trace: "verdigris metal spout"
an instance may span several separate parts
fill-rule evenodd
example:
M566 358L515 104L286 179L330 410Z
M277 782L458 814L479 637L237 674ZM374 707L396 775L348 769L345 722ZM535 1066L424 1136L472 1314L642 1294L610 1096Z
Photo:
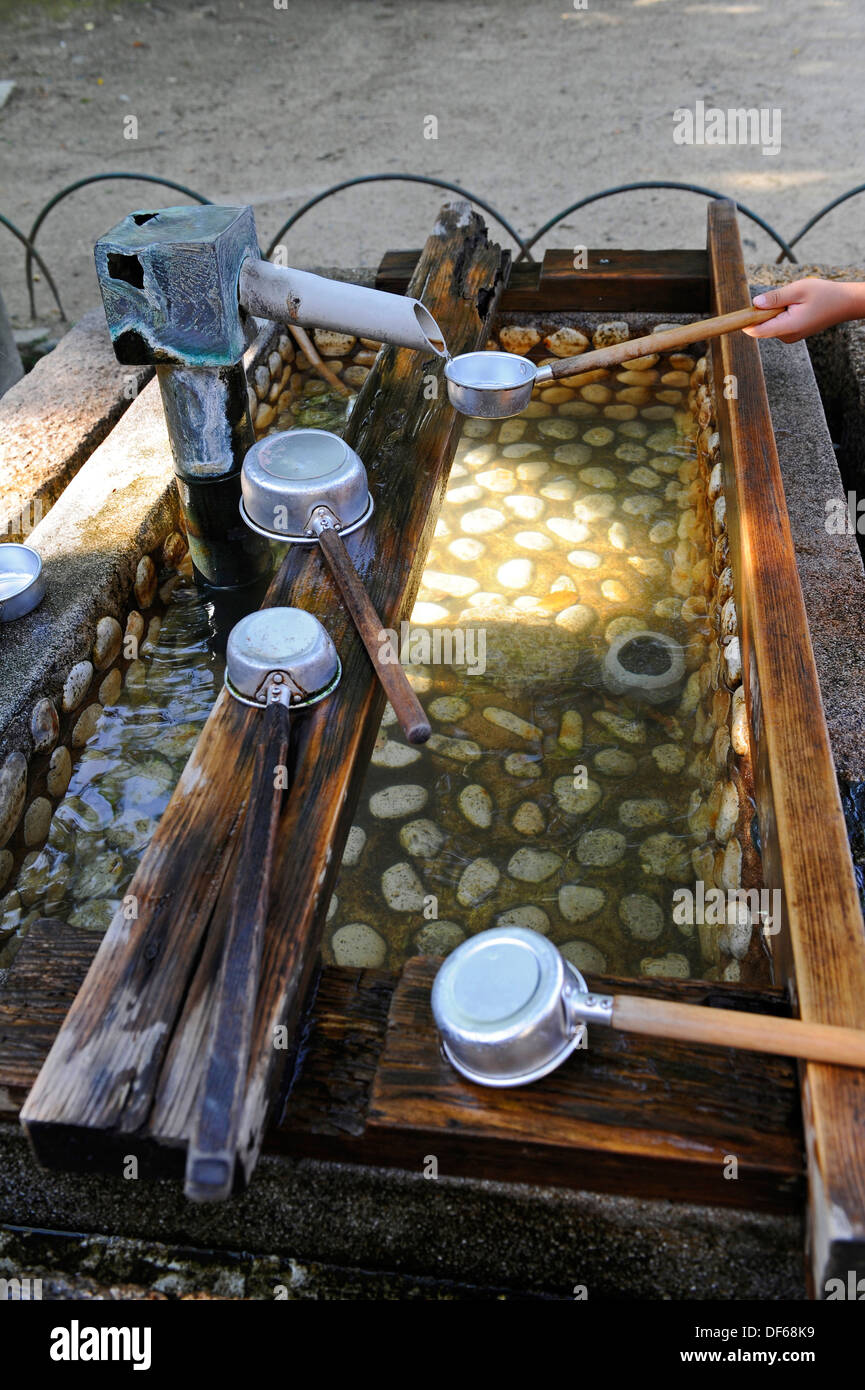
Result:
M329 329L442 356L447 352L443 334L429 311L416 299L330 279L251 257L242 264L239 282L239 301L250 314L277 322Z

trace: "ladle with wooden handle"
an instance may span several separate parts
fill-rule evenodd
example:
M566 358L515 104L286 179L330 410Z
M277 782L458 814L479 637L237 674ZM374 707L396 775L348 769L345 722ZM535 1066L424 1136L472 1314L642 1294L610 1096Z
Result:
M586 1043L586 1031L599 1023L626 1032L642 1033L694 1043L774 1053L828 1064L865 1067L865 1030L700 1006L625 994L612 996L590 991L580 971L545 937L525 927L495 927L471 936L447 956L434 981L431 1003L445 1058L462 1075L476 1084L498 1088L525 1085L549 1074Z
M522 356L498 351L461 354L447 361L445 371L449 400L460 413L476 417L503 418L518 414L529 404L534 386L654 354L671 351L764 322L776 316L782 309L745 308L727 314L661 331L539 366Z
M257 611L237 623L229 635L226 652L226 687L233 698L262 710L263 726L255 751L250 790L209 1029L205 1065L187 1152L185 1194L193 1201L218 1201L230 1196L234 1182L240 1123L249 1059L279 815L289 778L292 726L296 714L329 695L338 683L341 669L338 655L325 629L312 615L294 608L270 608Z
M243 462L241 514L247 526L270 539L302 545L318 544L409 744L421 744L429 738L432 728L400 662L389 661L390 646L383 641L384 628L342 539L365 524L374 508L361 458L337 435L320 429L299 429L270 435L257 442L248 452Z

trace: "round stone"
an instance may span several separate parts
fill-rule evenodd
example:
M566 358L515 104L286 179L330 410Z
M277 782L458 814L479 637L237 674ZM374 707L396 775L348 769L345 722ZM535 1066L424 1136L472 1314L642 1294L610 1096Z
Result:
M552 549L555 543L548 537L538 532L524 531L516 534L513 539L515 544L523 549L536 552Z
M624 856L626 849L626 838L617 831L601 828L585 833L577 843L577 857L580 863L588 867L608 867L620 861Z
M54 747L59 733L59 719L53 702L46 698L42 698L36 703L31 714L30 729L35 751L39 753L45 753Z
M115 667L104 678L100 684L97 697L102 707L115 705L122 689L122 676L120 670Z
M616 476L611 470L598 466L583 468L579 474L580 480L587 486L603 490L613 490L616 486ZM594 431L599 434L602 431Z
M512 856L507 867L508 874L518 881L538 883L550 877L561 865L562 859L552 851L544 851L522 846Z
M20 751L14 751L7 756L0 772L0 847L4 846L12 836L20 820L24 808L27 778L27 760Z
M559 440L569 440L575 437L578 427L576 421L559 416L541 420L537 427L540 434Z
M524 904L507 910L498 915L496 919L496 925L505 928L515 927L529 929L544 935L549 931L550 921L548 914L541 908L532 904Z
M458 923L448 920L428 922L420 929L415 938L418 952L424 955L444 956L448 954L465 939L465 932Z
M387 904L392 910L400 912L420 912L424 905L424 895L422 882L411 865L403 862L391 866L383 873L381 881L382 892Z
M427 741L427 747L434 753L461 763L469 763L475 761L481 757L482 750L477 743L469 739L461 739L438 734L432 734Z
M583 719L579 711L568 709L562 715L558 738L559 746L568 752L575 752L580 750L583 744Z
M444 842L444 835L440 828L431 820L421 818L407 823L400 829L399 840L403 849L412 856L418 858L433 858L438 854Z
M497 580L504 589L523 591L529 586L532 580L534 567L531 561L526 559L514 559L506 562L499 567L496 574Z
M619 808L619 820L626 828L637 829L659 825L669 818L670 812L669 807L666 802L660 799L648 798L636 798L623 801Z
M396 769L408 766L419 760L422 754L419 749L388 739L380 733L371 757L371 764L375 766Z
M587 540L590 535L590 530L584 523L574 519L554 517L546 519L546 526L555 536L569 544L578 544Z
M510 775L522 778L535 779L542 777L542 770L535 756L527 753L511 753L506 758L504 764L505 771Z
M569 501L575 496L576 490L575 484L571 480L559 478L546 485L540 489L540 495L547 500L556 501Z
M602 790L598 783L588 779L586 787L576 786L574 776L562 776L555 779L553 789L556 800L561 810L570 815L584 815L594 807L601 798Z
M544 503L538 498L518 494L505 497L504 504L510 513L519 520L525 522L535 522L541 518L545 510Z
M559 949L563 956L582 973L595 974L602 974L606 972L607 966L606 958L600 950L590 942L579 939L572 939L562 944Z
M596 620L596 613L590 606L582 604L576 604L567 607L558 613L555 619L556 625L563 628L567 631L577 635L587 632L592 626Z
M600 556L595 552L587 550L576 549L569 552L567 558L569 564L579 569L588 570L599 568L602 562Z
M483 709L483 718L498 727L526 741L537 742L541 740L544 732L537 726L508 710L504 710L493 706L489 706Z
M633 775L637 768L637 761L633 756L617 748L600 749L594 756L593 764L597 771L608 776L619 777L625 777Z
M435 699L428 705L428 713L439 722L453 723L463 718L470 713L470 706L468 702L458 697L451 697L443 696Z
M187 547L185 537L180 533L176 531L169 534L163 544L163 561L167 568L176 569L186 557Z
M543 832L545 824L542 812L536 802L526 801L520 804L513 816L511 823L517 833L529 836L537 835Z
M468 535L473 536L488 534L499 530L506 520L502 512L492 508L478 508L463 515L460 522L461 529Z
M556 448L553 456L555 461L566 465L578 467L589 463L591 456L591 448L582 443L567 443Z
M52 813L52 806L47 797L37 797L28 807L24 817L24 825L23 829L25 845L30 849L43 844L48 834Z
M685 979L690 977L690 968L687 958L680 953L671 952L659 958L646 957L640 961L640 974L652 978L672 978Z
M359 826L354 825L350 828L347 838L342 860L343 867L353 867L358 863L367 839L366 832Z
M83 929L99 932L104 934L110 926L119 905L119 900L112 898L103 898L83 902L70 914L69 919L70 925Z
M134 590L138 607L145 610L152 605L156 594L157 582L157 572L152 559L148 556L143 556L137 566L134 583Z
M95 733L103 711L101 704L97 701L87 706L74 725L71 735L71 744L73 748L83 747Z
M500 879L499 869L488 859L478 858L467 865L458 882L456 896L459 903L466 907L476 906L495 891Z
M481 557L485 552L486 548L483 542L469 538L460 538L449 543L447 549L459 561L465 563L472 563Z
M487 790L479 784L469 784L461 790L458 799L458 805L461 812L468 822L478 828L483 829L489 828L492 822L493 808L492 798Z
M418 784L402 784L388 787L372 795L369 804L370 811L377 819L398 819L415 814L424 808L428 799L428 791Z
M365 922L353 922L344 925L335 931L331 939L331 946L337 966L365 969L365 968L379 968L384 964L387 954L387 944L381 935Z
M663 932L664 920L662 909L654 899L642 894L628 894L621 899L618 910L620 919L633 938L640 940L654 940Z
M593 916L603 907L606 895L601 889L584 885L566 884L559 889L558 900L560 913L568 922L581 922Z
M122 640L122 629L117 619L111 616L104 616L97 622L95 639L92 651L92 660L96 670L101 671L107 669L119 654Z
M75 664L70 670L63 687L62 706L65 713L73 711L80 705L88 690L93 676L93 667L90 661L86 660Z
M679 745L673 744L661 744L652 749L652 756L657 766L661 772L669 774L677 774L682 771L686 758L685 750Z

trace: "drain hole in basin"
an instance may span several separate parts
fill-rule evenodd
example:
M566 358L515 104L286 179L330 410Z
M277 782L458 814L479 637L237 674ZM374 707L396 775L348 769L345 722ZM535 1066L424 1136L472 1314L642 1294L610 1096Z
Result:
M652 636L637 636L624 644L618 654L619 663L629 672L635 675L661 676L670 670L673 663L670 651L666 645Z

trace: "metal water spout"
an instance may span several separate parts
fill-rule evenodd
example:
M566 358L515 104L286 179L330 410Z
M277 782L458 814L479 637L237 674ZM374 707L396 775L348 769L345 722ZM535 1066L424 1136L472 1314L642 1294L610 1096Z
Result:
M270 564L268 543L244 526L239 513L241 465L254 439L242 358L246 345L249 314L289 325L328 328L445 357L445 339L430 313L416 300L273 265L261 259L252 208L202 205L133 212L95 243L95 261L109 330L117 359L123 364L156 366L193 563L200 580L211 589L233 591L259 585Z

